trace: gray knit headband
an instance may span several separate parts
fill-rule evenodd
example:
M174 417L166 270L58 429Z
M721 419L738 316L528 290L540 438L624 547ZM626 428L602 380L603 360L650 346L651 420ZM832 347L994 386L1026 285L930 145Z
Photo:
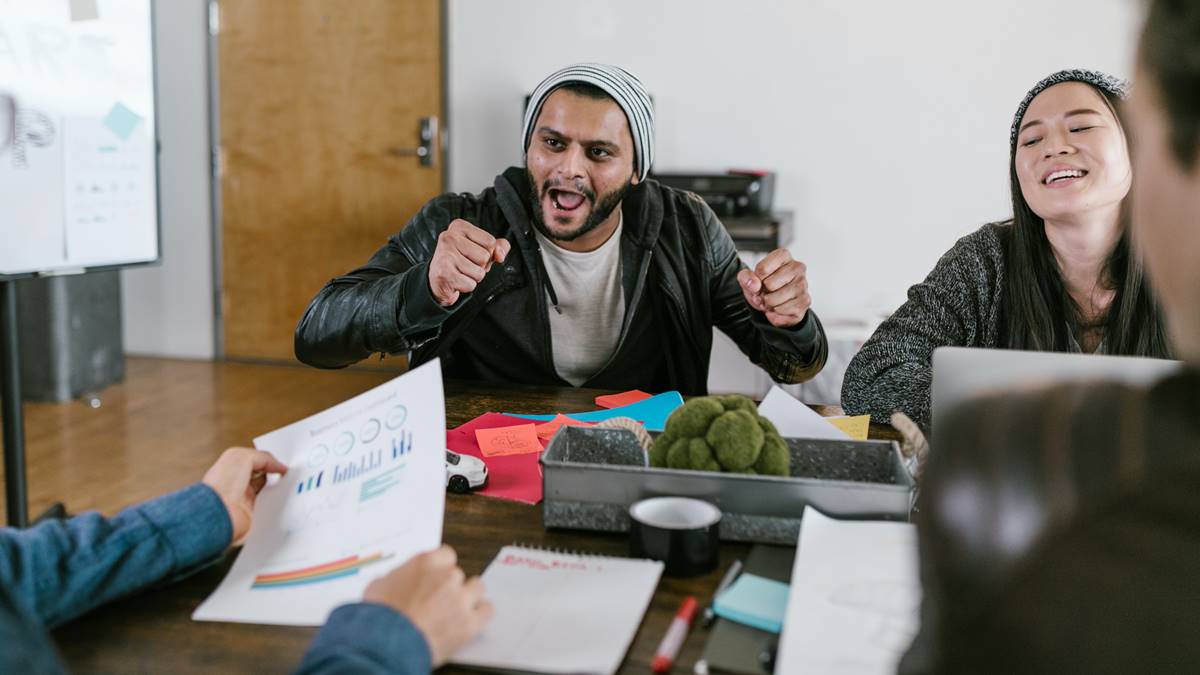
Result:
M522 151L527 152L536 121L544 102L554 90L569 83L578 82L592 85L602 90L614 99L623 111L629 123L635 151L635 168L642 180L646 178L653 163L654 143L654 114L652 102L641 82L630 73L616 66L593 63L582 63L566 67L552 74L540 83L532 94L525 114Z
M1044 90L1055 85L1068 82L1079 82L1089 84L1102 91L1121 99L1128 97L1129 87L1128 81L1099 71L1082 69L1069 69L1059 71L1048 76L1037 83L1026 95L1018 107L1010 131L1010 148L1015 148L1019 128L1024 115L1033 99Z

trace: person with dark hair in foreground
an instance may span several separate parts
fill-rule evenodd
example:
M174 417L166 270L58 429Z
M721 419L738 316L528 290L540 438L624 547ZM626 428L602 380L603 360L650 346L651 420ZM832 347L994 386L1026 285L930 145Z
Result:
M526 166L508 168L481 194L444 194L430 201L362 267L330 281L311 302L294 332L297 359L316 367L341 368L375 353L411 353L410 367L440 356L446 377L487 381L706 394L713 326L721 330L778 382L794 383L813 378L825 364L827 349L822 326L812 311L805 266L780 247L750 270L742 266L731 238L712 210L695 194L666 187L649 177L654 147L653 105L640 80L621 68L602 64L577 64L553 73L535 89L527 109L522 140Z
M1143 269L1131 250L1127 198L1132 176L1125 132L1118 103L1127 93L1127 83L1102 72L1064 69L1040 80L1019 104L1010 129L1010 189L1014 214L1010 221L988 225L958 241L923 282L910 288L907 302L883 323L851 362L843 382L842 401L847 414L871 414L875 422L887 422L894 411L905 413L923 428L929 429L933 350L943 346L980 347L1167 357L1170 351L1157 304L1144 281Z
M94 512L68 519L47 521L25 530L0 528L0 673L65 673L47 631L104 604L165 581L177 579L213 563L248 534L255 499L269 475L288 470L269 453L243 448L232 448L224 452L198 484L127 509L109 520ZM368 585L362 601L337 608L313 641L300 667L299 673L427 673L480 632L492 613L479 578L465 579L453 550L445 546L415 558Z
M921 631L899 669L904 673L1180 673L1200 671L1200 491L1200 87L1200 4L1192 0L1153 0L1141 39L1134 92L1128 110L1135 144L1132 234L1163 307L1173 348L1185 364L1183 371L1146 389L1114 384L1061 385L1030 395L993 396L967 405L935 423L935 449L928 463L917 520L924 591Z

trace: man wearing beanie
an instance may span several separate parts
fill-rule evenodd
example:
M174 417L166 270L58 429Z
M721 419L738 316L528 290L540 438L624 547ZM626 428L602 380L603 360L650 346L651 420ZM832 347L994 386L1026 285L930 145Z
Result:
M578 63L551 74L534 91L524 118L525 167L510 167L480 194L444 194L430 201L362 267L329 282L312 301L295 330L295 348L298 359L316 367L340 368L377 353L411 352L410 366L440 357L447 377L510 383L558 384L609 389L678 390L686 394L706 394L713 326L720 328L777 381L793 384L813 377L823 367L827 352L823 330L811 307L804 265L779 248L751 270L742 266L731 238L708 206L693 194L666 187L648 178L654 151L654 116L651 100L639 80L620 67Z

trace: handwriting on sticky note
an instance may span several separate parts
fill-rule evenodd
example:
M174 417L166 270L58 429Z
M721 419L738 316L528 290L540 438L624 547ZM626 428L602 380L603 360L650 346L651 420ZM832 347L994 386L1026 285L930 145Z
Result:
M535 430L535 425L531 423L514 426L485 429L479 429L475 431L476 439L482 454L487 457L513 455L540 452L542 448Z
M582 422L558 413L555 418L548 422L542 424L536 425L536 432L538 437L544 440L548 440L552 438L559 428L563 426L592 426L593 423Z
M858 440L867 440L869 431L870 415L861 415L853 417L844 417L826 418L826 421L846 433L851 439Z
M615 394L599 396L595 398L595 404L602 408L611 409L629 405L652 397L652 395L638 390L633 390Z

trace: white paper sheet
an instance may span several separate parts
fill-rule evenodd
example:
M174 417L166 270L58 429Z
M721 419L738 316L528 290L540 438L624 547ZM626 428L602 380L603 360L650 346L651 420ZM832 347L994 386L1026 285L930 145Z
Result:
M758 407L759 414L770 420L784 437L830 439L846 440L850 437L844 432L828 422L824 418L777 386L773 386Z
M290 468L287 475L262 490L255 506L252 530L235 564L217 589L194 613L192 619L292 625L321 625L336 606L359 599L368 583L420 552L436 548L441 542L445 497L445 415L440 364L436 360L330 409L255 439L255 447L272 452Z
M451 658L455 664L512 671L546 673L616 673L642 621L664 568L663 563L649 560L587 556L506 545L482 574L488 598L495 606L495 614L481 635Z
M919 606L921 598L915 526L909 523L836 521L806 506L792 575L789 601L777 658L776 673L891 675L919 628Z

